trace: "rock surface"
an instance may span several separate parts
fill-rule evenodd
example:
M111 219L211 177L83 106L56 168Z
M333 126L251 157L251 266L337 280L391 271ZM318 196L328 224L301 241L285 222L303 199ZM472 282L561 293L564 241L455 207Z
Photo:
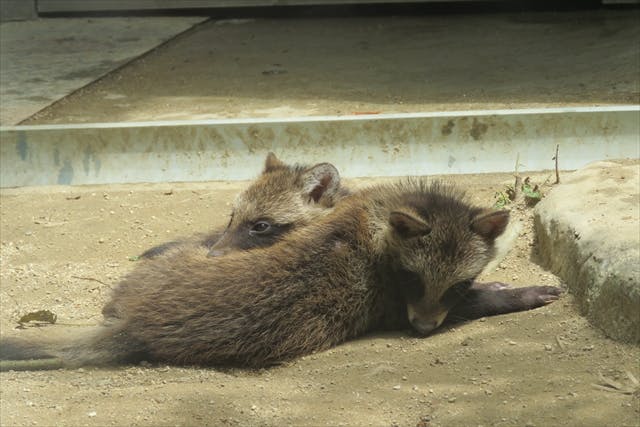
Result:
M539 253L543 263L566 282L570 290L575 296L581 311L592 323L600 328L609 336L619 340L636 343L640 342L640 162L596 162L563 178L561 184L555 187L535 209L535 228L539 243Z

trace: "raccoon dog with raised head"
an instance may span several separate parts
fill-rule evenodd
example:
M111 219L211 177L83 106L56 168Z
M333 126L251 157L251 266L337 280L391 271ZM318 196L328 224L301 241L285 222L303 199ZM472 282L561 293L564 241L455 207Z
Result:
M288 233L310 224L318 218L327 214L337 201L347 196L350 192L340 185L340 177L336 168L328 163L320 163L313 166L289 165L279 160L273 153L268 153L263 172L251 185L237 196L233 207L230 221L225 230L199 234L189 238L170 242L154 247L144 252L140 257L144 260L157 258L179 247L196 246L207 248L210 256L220 256L235 250L244 250L269 246L275 243ZM138 294L141 286L149 286L149 283L135 283L128 286L119 285L114 291L114 296L103 308L102 313L108 319L121 316L118 304L119 294L126 293Z
M143 258L154 258L177 246L186 244L201 245L211 249L210 256L220 256L232 250L242 250L269 246L281 238L286 233L305 226L326 213L339 200L349 194L348 190L341 186L339 173L335 167L329 163L321 163L311 166L294 164L288 165L278 159L274 153L268 153L263 171L251 185L237 196L232 211L230 222L224 230L216 230L205 234L201 233L189 238L170 242L151 248L139 256Z

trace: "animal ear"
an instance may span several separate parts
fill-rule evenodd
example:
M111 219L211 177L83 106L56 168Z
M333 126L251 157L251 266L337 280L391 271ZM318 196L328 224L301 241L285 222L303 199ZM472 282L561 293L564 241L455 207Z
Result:
M264 173L269 172L282 167L285 166L285 163L278 159L274 153L273 152L269 152L266 158L265 163Z
M408 238L426 235L431 232L431 228L425 221L411 213L400 211L392 211L389 217L389 223L395 232L403 238Z
M481 213L472 220L471 225L471 229L476 233L488 240L494 240L504 232L509 222L509 211L503 210L495 211Z
M333 197L338 191L340 187L340 178L338 170L331 163L320 163L308 169L304 172L302 177L303 181L303 190L305 195L315 202L317 202L324 197Z

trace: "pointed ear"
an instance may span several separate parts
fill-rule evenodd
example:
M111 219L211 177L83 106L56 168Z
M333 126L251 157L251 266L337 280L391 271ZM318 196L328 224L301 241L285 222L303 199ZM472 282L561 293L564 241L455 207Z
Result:
M509 222L509 211L503 210L495 211L481 213L472 220L471 225L471 229L476 233L488 240L494 240L504 232Z
M306 170L302 175L303 185L303 190L305 195L315 202L317 202L324 197L332 198L338 191L340 187L340 178L338 170L331 163L320 163Z
M264 173L266 173L272 171L281 167L285 166L285 163L279 160L273 152L269 152L266 158L265 163Z
M431 231L431 227L422 219L410 213L401 211L392 211L389 217L389 223L394 231L403 238L408 238L426 235Z

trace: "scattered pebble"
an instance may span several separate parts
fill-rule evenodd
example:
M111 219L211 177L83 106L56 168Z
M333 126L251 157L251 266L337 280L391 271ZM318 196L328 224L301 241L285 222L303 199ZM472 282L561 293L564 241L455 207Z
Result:
M401 386L400 385L396 385L392 387L394 388L392 389L396 390L400 390Z

